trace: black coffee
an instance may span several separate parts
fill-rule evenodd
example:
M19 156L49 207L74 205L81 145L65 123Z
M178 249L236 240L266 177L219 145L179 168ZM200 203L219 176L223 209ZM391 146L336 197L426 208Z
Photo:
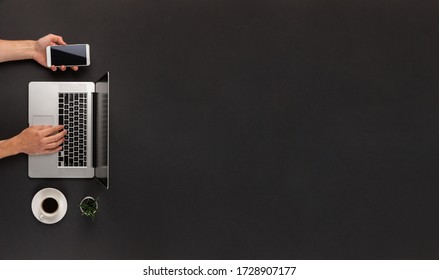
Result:
M44 200L42 204L43 210L47 213L54 213L58 208L58 203L54 198L50 198L50 197Z

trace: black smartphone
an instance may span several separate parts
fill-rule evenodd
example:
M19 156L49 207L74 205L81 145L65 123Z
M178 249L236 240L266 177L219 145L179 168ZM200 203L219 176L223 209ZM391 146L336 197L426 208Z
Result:
M46 49L47 63L48 67L55 66L62 66L62 65L70 67L73 66L90 66L90 46L87 44L75 44L73 45L60 45L48 46Z

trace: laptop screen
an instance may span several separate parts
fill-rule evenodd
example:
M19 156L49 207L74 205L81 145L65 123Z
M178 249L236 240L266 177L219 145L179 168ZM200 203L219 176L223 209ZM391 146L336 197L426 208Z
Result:
M93 105L94 117L94 157L95 177L104 187L109 188L109 74L108 72L96 82L96 92L94 95Z

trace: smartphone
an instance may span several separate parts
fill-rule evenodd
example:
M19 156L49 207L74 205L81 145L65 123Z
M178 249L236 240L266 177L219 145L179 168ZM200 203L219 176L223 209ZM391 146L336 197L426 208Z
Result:
M61 66L63 65L68 67L75 66L90 66L90 48L88 44L75 44L73 45L61 45L47 46L46 51L47 63L48 67L55 66Z

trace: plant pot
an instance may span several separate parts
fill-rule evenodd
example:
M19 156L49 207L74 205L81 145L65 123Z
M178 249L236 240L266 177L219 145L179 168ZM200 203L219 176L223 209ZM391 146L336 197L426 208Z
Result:
M97 199L94 198L90 196L85 196L81 201L79 207L81 211L82 215L90 217L93 221L95 219L95 215L98 209L98 204Z

